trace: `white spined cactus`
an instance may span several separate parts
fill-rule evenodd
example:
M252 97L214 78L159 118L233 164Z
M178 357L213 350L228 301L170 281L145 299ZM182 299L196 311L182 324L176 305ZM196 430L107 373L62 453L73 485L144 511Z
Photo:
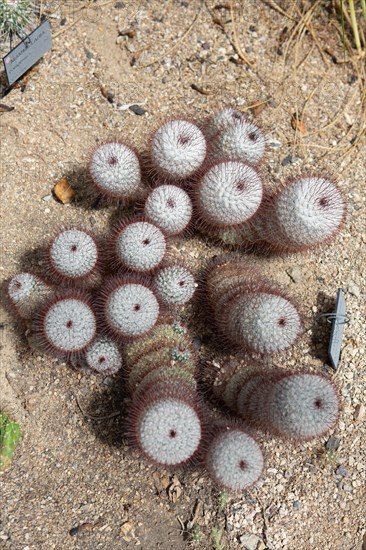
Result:
M141 185L141 170L139 161L134 151L126 145L116 142L109 142L101 145L95 150L91 157L89 164L89 172L93 183L98 193L107 198L114 199L123 202L127 202L135 198L140 193Z
M85 361L88 367L99 374L106 375L113 375L121 369L122 365L122 357L118 345L112 340L104 336L98 336L88 347L85 352Z
M57 356L65 358L70 358L79 356L94 339L96 332L96 317L90 305L90 300L84 295L80 293L69 293L64 296L58 296L52 299L40 313L36 320L35 330L39 342L42 348Z
M300 178L287 182L275 196L269 198L260 220L261 222L257 229L261 238L269 243L272 248L281 252L299 252L313 248L323 243L327 243L334 238L343 223L346 213L346 202L343 194L334 182L326 177L316 176L310 176Z
M146 201L144 209L144 213L146 217L159 227L167 235L176 235L181 233L187 228L192 216L192 204L190 198L186 192L178 186L172 185L160 185L150 193Z
M29 0L0 0L0 41L11 40L16 35L22 38L33 19L35 9L33 3Z
M140 336L148 332L155 324L159 315L159 304L154 294L148 287L141 283L118 281L116 283L112 283L111 287L106 289L102 305L104 317L107 327L113 332L116 337L129 340Z
M242 491L257 481L263 472L264 460L262 452L258 444L253 437L252 437L243 430L233 425L219 429L209 444L206 455L206 466L210 475L219 486L231 491Z
M176 467L188 462L197 450L201 440L202 431L200 418L194 405L179 397L162 396L152 400L146 397L146 404L143 400L138 407L137 419L133 435L141 451L153 462L168 467Z
M137 272L147 272L157 268L163 259L166 251L166 240L161 230L155 225L149 222L143 221L135 221L122 226L122 228L117 230L114 239L115 243L114 248L118 261L122 266Z
M193 175L202 165L206 157L207 147L205 138L201 130L194 123L180 119L175 119L167 122L157 130L152 140L151 151L151 160L156 174L171 180L183 180Z
M9 282L8 293L10 299L17 312L23 319L30 320L33 318L39 308L44 302L46 300L52 296L53 292L52 288L43 281L37 276L31 273L26 272L22 272L13 277Z
M217 112L211 119L205 129L205 134L210 138L216 137L218 133L226 129L233 124L237 122L245 119L245 115L237 109L231 108L226 108Z
M245 223L255 214L259 207L262 199L263 189L261 178L255 169L244 163L236 161L224 161L214 165L203 175L196 188L196 201L202 223L207 226L220 227L233 226Z
M299 314L295 306L286 298L280 295L259 292L255 294L247 293L240 294L226 304L226 310L227 323L226 328L228 336L240 346L247 348L256 353L274 353L283 351L293 344L301 329L301 323Z
M81 229L74 228L61 230L51 242L48 251L48 261L51 274L56 281L66 283L76 283L84 281L95 273L99 255L97 245L95 240L89 232Z
M196 284L193 276L189 270L182 266L177 265L173 265L162 268L154 277L154 288L158 297L164 304L168 305L177 306L186 304L193 296L196 286Z

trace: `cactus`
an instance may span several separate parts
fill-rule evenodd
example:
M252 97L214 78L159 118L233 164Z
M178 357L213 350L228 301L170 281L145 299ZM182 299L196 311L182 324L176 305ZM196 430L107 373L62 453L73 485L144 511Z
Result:
M294 343L299 334L301 327L300 315L294 303L275 285L244 264L239 262L229 262L215 268L210 272L207 282L208 295L217 325L228 340L242 349L255 353L264 354L279 352L284 350Z
M262 381L257 378L248 399L248 406L250 418L263 430L278 436L299 441L312 439L323 435L333 428L338 418L339 410L339 398L332 382L324 376L312 373L280 372L274 371L274 375L262 377ZM240 412L244 416L245 410Z
M235 161L225 161L215 164L205 172L195 189L195 201L201 222L207 229L237 226L246 222L255 214L261 203L263 191L261 178L255 169L244 163Z
M144 280L127 276L125 277L117 277L111 280L103 286L102 295L99 301L99 305L105 324L105 329L118 339L127 340L131 340L144 334L151 330L157 321L159 314L159 304L153 292Z
M88 367L99 374L108 375L114 375L122 366L122 357L118 345L113 340L99 335L88 347L85 352L85 361Z
M219 110L211 119L205 128L205 134L209 139L214 137L222 131L226 129L236 122L241 121L245 119L245 115L238 110L231 108L224 108L226 109Z
M157 464L167 467L179 467L192 460L199 446L202 435L202 425L200 411L194 396L178 385L172 384L157 384L152 388L148 389L137 397L133 402L130 414L130 428L129 433L131 442L135 444L147 458Z
M21 436L21 431L19 425L15 422L11 421L9 417L4 413L0 411L0 470L7 468L11 463L13 459L14 452L17 446L19 440Z
M144 209L144 213L148 219L156 225L167 235L177 235L182 233L187 227L191 219L192 213L192 203L187 193L182 189L174 185L160 185L151 192L147 198Z
M52 288L36 275L26 272L22 272L13 277L10 281L8 287L8 295L13 306L20 317L27 320L31 320L45 301L52 296L53 292Z
M0 38L2 42L8 39L12 42L12 38L16 35L23 39L25 30L30 24L33 18L34 8L30 0L0 0Z
M214 434L207 448L205 460L206 467L210 475L216 483L225 489L232 491L242 491L257 481L262 474L264 463L263 454L258 444L254 438L241 428L239 424L232 422L226 424L218 425L214 430Z
M129 222L122 222L114 231L110 241L112 250L117 260L119 266L129 269L138 273L148 272L157 268L162 261L166 252L166 240L161 230L155 225L150 222L144 221L139 221L134 219Z
M271 250L275 252L299 252L311 249L331 241L336 235L345 219L346 211L346 204L343 194L336 184L327 177L313 175L288 181L275 195L268 198L261 209L257 230L258 236L268 243Z
M137 156L133 150L125 144L118 142L110 142L99 145L92 154L88 165L88 169L92 184L97 193L107 199L114 200L121 202L128 202L138 197L141 192L141 170L139 161Z
M174 306L186 304L193 296L196 286L193 276L185 267L177 265L172 265L161 269L154 277L154 288L158 297L163 304Z
M89 295L80 291L71 291L71 290L56 295L47 302L36 318L34 324L34 332L35 340L38 344L40 348L58 357L67 359L78 358L85 350L95 337L96 331L96 318L93 310L91 306L91 300Z
M153 169L157 176L171 180L184 180L194 175L201 167L205 159L207 149L206 140L202 132L197 125L185 120L179 119L175 119L167 122L157 130L152 140L151 149L151 160Z
M87 231L83 229L73 228L61 230L51 241L49 245L47 257L51 278L57 283L69 285L82 285L97 280L99 254L97 244L95 238Z

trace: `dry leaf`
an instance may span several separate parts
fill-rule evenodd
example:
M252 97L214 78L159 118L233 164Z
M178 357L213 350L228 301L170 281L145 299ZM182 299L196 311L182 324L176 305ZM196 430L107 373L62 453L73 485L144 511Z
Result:
M75 191L70 185L66 177L64 177L54 186L52 191L54 195L62 204L66 204L71 203L75 195Z
M294 113L291 118L291 125L293 129L298 131L302 134L305 134L306 132L305 124L304 123L302 119L295 113Z

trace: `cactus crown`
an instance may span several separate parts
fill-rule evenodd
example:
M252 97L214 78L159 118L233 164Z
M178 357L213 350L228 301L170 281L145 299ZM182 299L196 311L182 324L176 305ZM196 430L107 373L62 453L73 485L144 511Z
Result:
M199 127L189 121L176 119L167 122L157 130L152 140L151 157L156 170L161 176L169 178L186 179L196 172L201 166L205 160L207 147L205 138Z
M154 287L158 297L163 303L170 305L182 305L188 302L193 296L195 289L195 282L192 274L185 267L176 265L177 266L169 266L162 269L157 273L154 279Z
M54 269L57 274L71 280L84 277L90 274L95 267L98 260L98 251L96 243L92 236L88 232L78 229L67 229L60 231L50 244L49 253L49 257L50 267Z
M187 193L182 189L174 185L160 185L150 193L146 201L144 212L147 218L157 225L168 235L176 235L185 230L191 219L192 213L192 206L191 201Z
M100 336L89 345L85 353L85 359L88 367L101 374L110 375L114 374L122 367L122 357L117 344L110 339L102 336Z

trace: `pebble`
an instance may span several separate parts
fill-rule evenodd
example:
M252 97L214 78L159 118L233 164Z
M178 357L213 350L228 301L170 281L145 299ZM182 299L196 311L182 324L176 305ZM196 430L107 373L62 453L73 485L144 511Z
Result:
M325 445L325 448L328 450L334 450L334 451L338 449L340 445L340 440L339 438L335 436L331 436L327 441Z
M135 114L139 116L143 116L146 112L143 108L138 105L134 104L129 106L129 110L133 112Z
M114 6L114 8L119 9L125 8L125 3L121 1L117 2Z
M293 502L293 507L295 510L299 510L301 507L301 502L297 500Z
M283 145L282 144L280 141L276 140L271 140L269 143L269 147L275 149L279 148Z
M286 166L290 164L294 164L302 159L300 157L296 157L291 155L287 155L281 162L282 167L283 166Z
M300 268L295 266L286 270L286 272L287 274L294 283L298 283L301 282L302 278L302 272Z
M336 473L337 475L341 475L342 477L346 477L348 476L348 472L346 468L342 465L341 465L337 468Z
M354 415L354 419L357 423L358 422L362 421L365 416L365 405L363 404L358 404L355 408Z
M239 541L242 546L247 550L257 550L258 546L262 541L261 540L257 535L251 534L246 534L239 537Z
M353 281L352 280L348 286L348 292L352 295L358 298L359 297L360 297L361 292L359 287Z

